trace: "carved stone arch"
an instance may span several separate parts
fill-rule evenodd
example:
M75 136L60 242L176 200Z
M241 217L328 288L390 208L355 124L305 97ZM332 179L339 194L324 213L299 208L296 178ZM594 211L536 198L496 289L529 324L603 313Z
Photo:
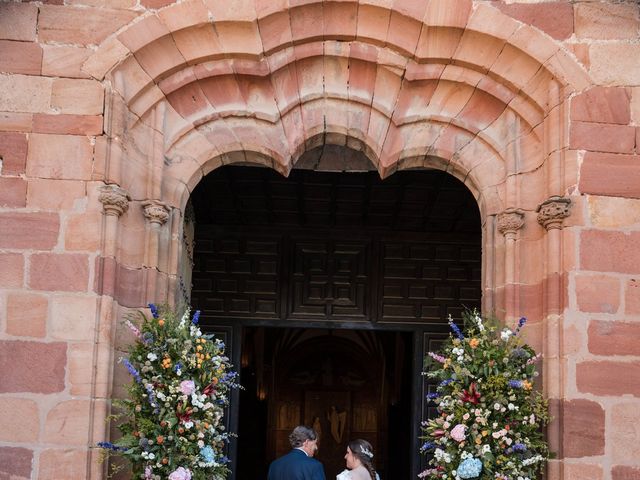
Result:
M545 391L550 398L563 398L559 345L564 296L561 274L562 217L555 218L549 231L536 222L536 209L550 199L562 205L569 186L577 183L567 139L568 98L592 84L578 63L545 34L504 14L486 2L438 0L391 7L373 2L311 2L295 7L280 7L276 1L240 12L225 7L226 3L189 0L145 14L103 43L84 65L84 71L107 86L106 135L95 148L104 152L106 183L122 186L132 198L119 235L116 259L126 281L146 285L138 297L126 289L113 295L124 306L142 306L150 293L168 298L176 288L180 251L170 246L181 235L179 223L191 191L206 174L222 165L250 163L265 165L286 176L302 153L322 141L363 151L383 178L406 168L433 168L448 172L465 183L478 201L483 221L483 287L486 309L508 320L527 313L533 326L532 341L545 352ZM144 224L142 204L155 201L167 206L167 224ZM547 257L548 270L530 267L531 258ZM146 245L131 244L138 231L149 231ZM561 431L551 428L552 445L560 443ZM169 253L149 255L150 250Z

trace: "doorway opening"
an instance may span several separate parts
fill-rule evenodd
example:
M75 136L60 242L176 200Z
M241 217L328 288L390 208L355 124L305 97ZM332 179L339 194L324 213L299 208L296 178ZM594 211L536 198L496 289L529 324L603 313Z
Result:
M205 330L222 336L246 389L234 395L228 416L230 430L239 434L229 449L234 480L264 478L270 461L289 449L287 436L296 423L317 424L322 433L319 455L330 478L343 469L346 442L354 436L370 440L376 451L376 465L383 477L411 478L421 471L423 460L419 454L419 424L430 412L424 399L428 386L420 375L425 352L434 349L447 332L447 315L459 318L463 307L481 307L481 224L477 203L465 184L441 171L411 170L397 172L382 181L376 171L343 172L313 171L324 164L334 168L348 162L345 147L328 148L308 169L293 169L287 179L267 168L231 165L215 169L198 184L191 197L195 222L191 300L193 308L201 310L201 325Z
M413 334L409 332L333 329L274 328L251 327L243 331L241 362L241 377L245 388L240 394L240 408L242 415L239 420L237 480L266 478L269 462L291 450L287 437L295 426L302 424L314 427L320 436L318 458L324 465L327 478L333 478L345 468L344 456L348 442L356 438L367 439L374 447L376 467L382 478L389 478L388 471L401 478L409 478L412 452L410 437L412 418L411 414Z

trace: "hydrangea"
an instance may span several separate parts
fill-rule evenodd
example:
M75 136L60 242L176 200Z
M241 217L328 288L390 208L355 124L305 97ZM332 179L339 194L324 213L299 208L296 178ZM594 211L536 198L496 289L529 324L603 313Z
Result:
M460 478L465 479L477 478L482 470L482 463L480 459L474 458L467 458L461 462L457 469L457 474Z

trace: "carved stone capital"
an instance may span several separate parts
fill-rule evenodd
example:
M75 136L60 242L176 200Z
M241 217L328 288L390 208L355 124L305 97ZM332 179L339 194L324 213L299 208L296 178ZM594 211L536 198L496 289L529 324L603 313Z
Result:
M103 209L106 215L111 215L119 217L128 210L130 197L126 191L117 185L105 185L100 188L99 200L103 205Z
M557 229L562 229L563 220L570 215L571 200L567 197L556 196L552 196L538 206L537 210L538 214L537 220L546 230Z
M524 226L524 213L522 210L514 208L509 208L497 215L497 230L505 236L513 235Z
M153 224L161 225L165 224L169 217L169 207L164 203L158 200L148 200L142 203L144 216Z

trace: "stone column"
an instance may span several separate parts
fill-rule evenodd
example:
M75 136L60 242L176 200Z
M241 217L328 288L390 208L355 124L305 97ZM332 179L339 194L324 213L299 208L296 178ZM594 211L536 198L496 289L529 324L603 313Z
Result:
M93 375L90 412L91 416L89 439L89 445L95 445L95 439L108 439L107 424L106 420L110 412L110 402L113 380L113 364L115 333L114 293L116 289L117 271L116 252L119 218L128 210L130 198L127 192L117 185L106 185L100 188L99 200L103 206L104 217L102 245L102 254L99 260L99 268L96 274L97 278L97 290L100 295L100 299L94 345L93 356ZM97 467L101 453L93 448L91 456L91 464L87 470L87 478L104 478L104 466Z
M565 366L562 349L563 341L563 306L562 249L562 231L564 219L569 216L571 202L570 198L554 195L541 203L537 209L538 215L537 220L547 231L546 241L547 257L547 270L545 296L546 300L546 319L543 334L544 357L543 366L543 387L549 402L551 415L554 419L548 427L547 433L550 449L557 454L558 459L562 459L562 434L563 426L562 403L564 398ZM562 477L562 462L549 462L549 477L554 480Z
M517 232L524 226L524 212L516 208L508 208L497 216L497 229L505 238L505 254L504 258L505 280L505 307L506 311L505 320L512 319L518 314L518 294L516 286L516 264L517 260L516 243Z
M145 242L146 246L144 263L147 268L146 295L147 301L163 303L164 299L156 298L158 294L157 284L159 267L159 250L161 229L167 222L169 218L170 212L169 206L158 200L147 200L142 203L143 208L143 212L148 224Z

